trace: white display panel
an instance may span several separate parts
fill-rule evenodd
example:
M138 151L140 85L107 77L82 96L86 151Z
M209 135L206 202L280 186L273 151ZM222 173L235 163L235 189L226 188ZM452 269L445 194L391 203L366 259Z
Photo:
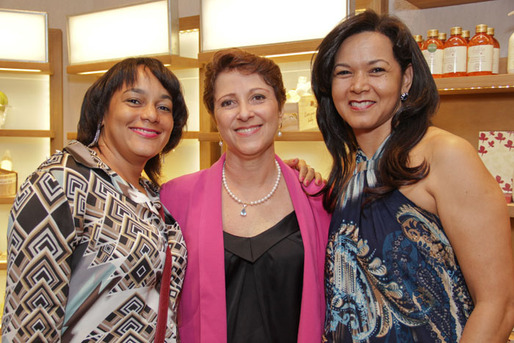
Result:
M35 130L50 130L50 90L49 75L33 74L26 74L10 72L2 72L0 76L0 89L8 98L8 105L6 117L3 129Z
M347 0L319 0L315 1L309 0L262 0L258 1L248 0L201 0L201 16L202 52L231 47L239 47L297 41L322 38L338 23L347 15Z
M176 18L178 30L178 13L172 13L176 1L172 0L164 0L92 13L68 16L68 26L69 60L70 64L74 64L106 60L119 59L131 56L153 55L174 53L178 54L178 39L178 31L175 38L171 29L175 24L172 18ZM171 6L168 11L168 2Z
M192 173L200 170L199 141L195 139L183 139L176 148L165 156L161 174L161 182L163 183L169 180L183 175Z
M190 131L199 131L199 108L201 99L199 93L199 69L183 69L181 70L174 70L173 72L177 77L181 83L183 94L185 99L189 114L188 121L185 130Z
M0 9L0 35L1 39L0 60L6 60L30 62L48 62L48 37L47 14L43 12L20 11Z

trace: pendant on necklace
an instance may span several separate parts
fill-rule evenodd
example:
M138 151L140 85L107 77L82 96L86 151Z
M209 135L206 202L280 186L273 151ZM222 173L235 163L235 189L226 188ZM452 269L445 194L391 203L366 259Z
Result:
M240 213L241 216L245 217L247 214L246 209L247 205L245 204L243 204L243 207Z

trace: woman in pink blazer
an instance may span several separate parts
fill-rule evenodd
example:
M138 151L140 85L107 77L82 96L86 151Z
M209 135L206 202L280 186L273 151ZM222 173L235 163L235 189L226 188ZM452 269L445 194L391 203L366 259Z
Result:
M170 210L182 228L188 251L188 264L179 307L179 331L182 342L299 342L312 343L321 341L325 306L324 300L323 279L325 248L330 217L325 211L320 196L310 196L321 189L313 184L305 188L298 180L298 174L277 157L274 150L274 137L278 129L286 96L280 70L273 61L236 49L228 49L216 53L206 69L204 103L215 120L227 151L211 168L172 180L162 186L161 199L165 207Z

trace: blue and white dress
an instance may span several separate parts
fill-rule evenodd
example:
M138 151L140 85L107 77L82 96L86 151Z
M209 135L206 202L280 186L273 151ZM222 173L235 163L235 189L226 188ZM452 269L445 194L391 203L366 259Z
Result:
M403 342L458 342L468 317L473 309L473 303L453 249L438 217L417 206L397 190L386 196L363 206L368 195L363 189L377 185L378 165L385 141L373 157L368 160L362 151L358 151L355 171L348 185L341 206L334 213L330 227L325 275L327 309L325 327L325 338L327 342Z

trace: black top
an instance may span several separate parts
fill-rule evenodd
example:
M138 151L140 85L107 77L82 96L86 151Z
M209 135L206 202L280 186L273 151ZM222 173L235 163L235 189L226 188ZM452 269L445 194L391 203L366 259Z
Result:
M226 292L227 304L227 334L229 343L297 342L302 295L304 254L303 244L296 215L293 211L270 229L256 236L249 238L234 236L224 231Z

